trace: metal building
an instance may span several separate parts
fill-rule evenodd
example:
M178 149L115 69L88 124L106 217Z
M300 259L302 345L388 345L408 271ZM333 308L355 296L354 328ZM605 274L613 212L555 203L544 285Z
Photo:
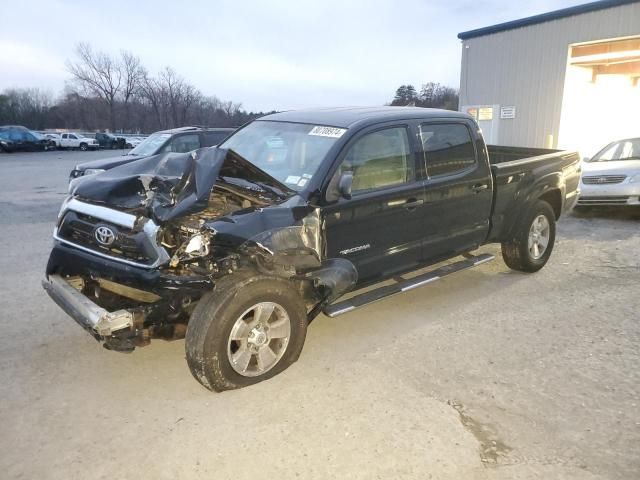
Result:
M461 33L462 47L460 98L461 111L469 112L477 118L488 143L515 146L558 148L577 148L588 156L611 141L640 134L640 0L604 0Z

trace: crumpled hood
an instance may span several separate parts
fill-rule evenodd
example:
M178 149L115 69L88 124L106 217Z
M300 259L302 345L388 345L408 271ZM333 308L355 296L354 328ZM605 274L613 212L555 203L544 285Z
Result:
M182 154L168 153L152 156L97 174L85 178L70 192L78 199L119 209L139 211L161 223L203 210L207 207L211 190L218 179L223 178L238 188L246 189L272 203L283 200L295 194L292 190L232 151L213 147Z

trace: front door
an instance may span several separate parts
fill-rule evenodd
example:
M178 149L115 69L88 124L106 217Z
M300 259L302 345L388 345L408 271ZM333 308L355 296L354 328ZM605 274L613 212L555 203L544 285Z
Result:
M427 262L450 257L465 251L473 250L483 243L489 233L493 189L492 178L484 145L473 122L452 122L427 122L420 124L418 136L421 140L427 176L425 187L425 226L423 260Z
M347 171L353 172L352 199L341 198L337 203L324 208L328 258L346 258L356 266L360 284L373 282L417 265L420 259L424 208L424 190L422 182L416 178L416 164L415 143L411 141L408 124L367 129L353 138L340 157L336 177Z

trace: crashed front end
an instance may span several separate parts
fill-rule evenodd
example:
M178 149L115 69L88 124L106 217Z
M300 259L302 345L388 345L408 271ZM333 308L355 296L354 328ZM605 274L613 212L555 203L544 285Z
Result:
M108 349L127 352L149 343L152 338L174 339L183 337L191 313L201 296L214 288L217 279L247 269L289 278L308 300L310 319L317 314L321 305L352 287L356 279L352 265L322 259L323 245L319 210L309 206L295 193L232 152L213 148L186 154L173 154L151 157L89 178L80 183L62 206L54 233L54 242L43 286L54 301Z

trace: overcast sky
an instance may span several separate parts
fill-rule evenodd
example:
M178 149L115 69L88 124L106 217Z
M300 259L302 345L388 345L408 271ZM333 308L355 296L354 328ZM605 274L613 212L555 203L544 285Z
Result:
M80 1L24 0L17 3L19 14L3 20L0 30L0 90L9 87L41 87L59 95L69 77L64 62L72 57L76 42L90 42L95 49L115 53L124 48L138 55L149 71L155 72L168 64L205 94L242 103L247 110L280 110L305 107L351 105L379 105L390 101L397 86L404 83L412 83L418 88L423 83L434 81L459 87L460 43L456 35L460 32L583 3L579 0L533 0L525 3L508 0L360 0L182 1L126 1L92 2Z

